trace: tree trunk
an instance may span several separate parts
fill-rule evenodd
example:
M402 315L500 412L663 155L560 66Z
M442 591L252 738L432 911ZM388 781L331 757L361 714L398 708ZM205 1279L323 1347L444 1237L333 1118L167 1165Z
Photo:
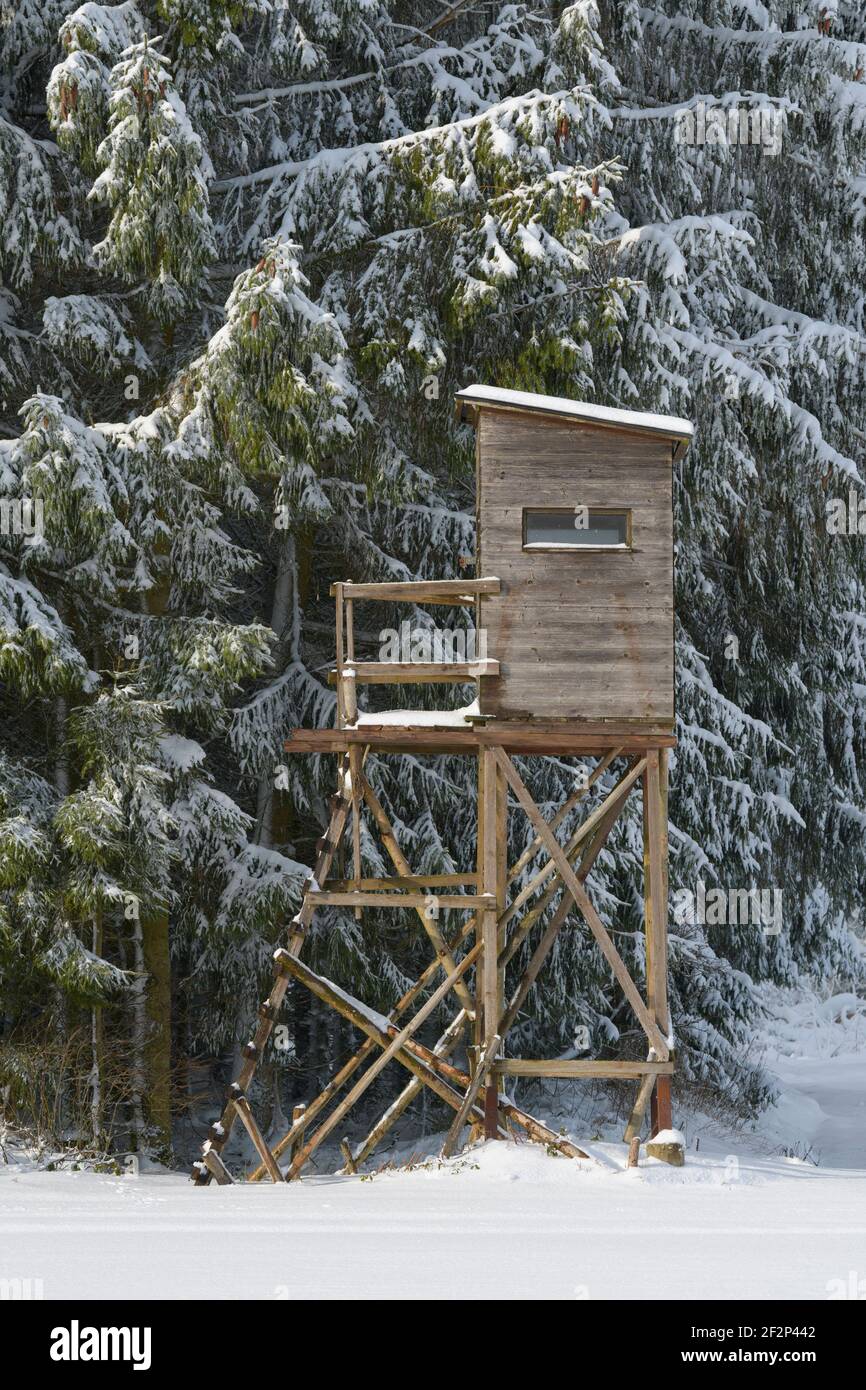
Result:
M90 1095L91 1130L93 1147L98 1151L106 1147L104 1117L103 1072L104 1033L103 1008L99 1005L94 1005L91 1010L91 1066L89 1079ZM103 951L103 931L101 913L97 912L94 916L92 927L92 950L94 955L101 958Z
M147 983L141 923L137 914L133 919L132 935L134 980L132 992L132 1028L131 1043L132 1065L131 1088L131 1128L135 1147L139 1152L147 1147L144 1107L144 1096L147 1089L147 1080L145 1060L145 1046L147 1030L147 1018L146 997Z
M296 543L293 533L287 532L280 547L270 620L270 626L278 638L272 652L275 672L281 675L289 661L297 658L300 627L300 616L298 600L298 573ZM284 843L286 838L286 824L289 808L275 802L273 766L269 764L260 777L257 790L256 842L265 848L272 848L275 843Z
M143 958L148 978L144 999L146 1026L144 1045L144 1064L147 1081L145 1112L148 1125L157 1148L170 1148L171 1140L171 974L169 946L169 917L167 913L160 913L144 919L141 924Z
M60 797L66 797L70 790L70 780L68 754L66 743L66 729L68 713L67 700L62 696L57 696L54 701L55 770L54 781L56 789Z
M153 913L138 923L137 940L140 944L141 962L145 977L136 1024L141 1062L146 1082L142 1100L142 1107L151 1142L158 1149L169 1149L171 1142L171 972L169 942L170 922L168 911ZM145 611L153 617L165 613L170 589L170 576L166 573L144 597Z
M70 789L68 753L66 746L66 727L68 712L66 698L59 696L54 699L52 711L54 752L54 786L60 798L67 797ZM69 1004L62 988L58 986L54 989L55 1005L55 1032L59 1050L66 1057L70 1033L69 1020ZM69 1112L69 1081L65 1065L60 1074L55 1107L57 1135L63 1135L66 1131ZM79 1084L77 1080L71 1083L76 1089Z

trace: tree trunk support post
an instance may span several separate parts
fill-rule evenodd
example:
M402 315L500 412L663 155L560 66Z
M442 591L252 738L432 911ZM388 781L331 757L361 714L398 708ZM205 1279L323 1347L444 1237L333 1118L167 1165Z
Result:
M497 766L494 749L485 749L481 754L480 782L481 794L478 807L478 842L481 893L494 896L496 907L480 912L483 951L480 987L477 991L477 1009L483 1019L482 1043L486 1069L494 1061L500 1020L503 1012L503 987L504 971L499 964L500 948L499 918L505 908L505 880L507 875L505 822L507 807L504 782ZM491 1075L484 1086L484 1130L486 1139L498 1137L498 1080Z
M667 987L668 965L668 835L667 831L668 769L667 749L649 751L642 782L643 800L646 966L649 1005L660 1031L667 1037L671 1034ZM671 1077L659 1075L652 1091L650 1103L651 1136L672 1127Z

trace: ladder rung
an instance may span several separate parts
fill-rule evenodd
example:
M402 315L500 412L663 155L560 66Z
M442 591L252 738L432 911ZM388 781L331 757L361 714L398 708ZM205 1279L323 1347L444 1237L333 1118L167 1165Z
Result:
M401 909L427 907L432 899L438 907L445 909L480 910L492 910L496 908L496 897L492 894L445 894L432 892L428 894L418 893L382 893L353 890L345 891L309 890L306 895L307 900L312 900L316 906L360 906Z

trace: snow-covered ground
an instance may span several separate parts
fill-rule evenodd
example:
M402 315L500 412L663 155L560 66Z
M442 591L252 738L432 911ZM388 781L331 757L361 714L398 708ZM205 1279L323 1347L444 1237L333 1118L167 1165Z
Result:
M781 1100L750 1133L733 1137L695 1116L687 1122L687 1165L679 1171L643 1157L639 1170L626 1170L624 1145L598 1141L588 1144L597 1163L553 1158L533 1144L490 1143L452 1161L378 1172L370 1178L315 1175L293 1185L194 1189L183 1176L157 1173L133 1177L39 1171L12 1151L0 1170L0 1279L41 1279L44 1298L473 1298L482 1293L514 1299L712 1298L821 1299L866 1295L866 1019L861 1002L836 999L827 1005L776 994L774 1023L766 1034L767 1063L781 1079Z

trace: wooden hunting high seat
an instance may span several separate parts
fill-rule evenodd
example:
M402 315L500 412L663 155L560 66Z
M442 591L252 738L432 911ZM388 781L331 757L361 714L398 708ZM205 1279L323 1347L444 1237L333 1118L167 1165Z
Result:
M672 466L692 435L686 420L476 385L458 394L458 411L476 431L478 564L492 577L397 583L335 583L337 727L291 731L284 747L290 754L327 753L336 757L336 791L315 866L286 945L275 952L275 979L237 1078L193 1172L197 1183L233 1181L222 1156L235 1119L240 1117L261 1159L251 1178L293 1179L385 1067L393 1061L410 1076L360 1145L341 1143L346 1171L356 1171L425 1086L454 1112L441 1152L454 1153L465 1126L492 1139L519 1132L575 1158L588 1152L515 1106L502 1089L507 1076L635 1079L639 1086L625 1138L637 1136L649 1105L653 1133L671 1126L670 1081L674 1063L667 995L667 761L673 735ZM585 921L646 1038L645 1059L508 1057L507 1038L571 912ZM463 754L477 763L477 840L473 865L449 874L415 875L369 776L369 759L408 752L417 757ZM432 959L385 1017L300 961L303 942L317 906L414 911L429 942ZM353 1024L363 1040L320 1094L310 1101L276 1145L265 1143L246 1095L292 980ZM354 603L471 606L492 650L467 661L358 661L355 654ZM588 876L632 793L640 796L643 814L646 969L642 984L634 979L584 887ZM461 711L358 713L359 683L476 682L477 700ZM513 758L519 755L580 757L573 790L550 820L543 816ZM365 815L395 870L392 877L364 876L360 827ZM513 865L507 863L509 800L530 822L533 837ZM420 1043L417 1030L452 995L455 1013L433 1047ZM331 879L335 852L351 823L352 876ZM601 799L563 839L572 814L596 787ZM440 926L439 909L467 914L449 939ZM525 945L532 950L516 980L512 963Z

